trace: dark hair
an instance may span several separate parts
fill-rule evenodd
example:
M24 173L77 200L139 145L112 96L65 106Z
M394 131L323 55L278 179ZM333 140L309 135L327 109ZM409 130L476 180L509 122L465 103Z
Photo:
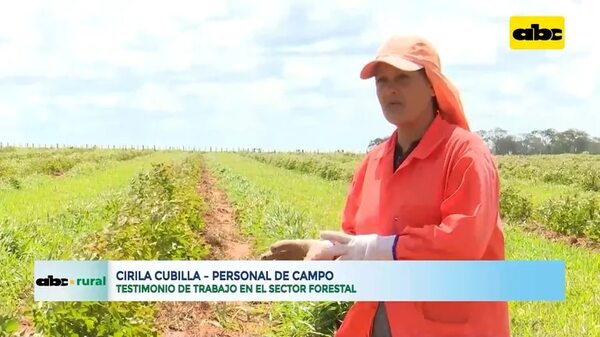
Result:
M435 113L436 111L436 114L439 109L439 104L437 100L437 98L438 97L434 96L432 98L432 106Z

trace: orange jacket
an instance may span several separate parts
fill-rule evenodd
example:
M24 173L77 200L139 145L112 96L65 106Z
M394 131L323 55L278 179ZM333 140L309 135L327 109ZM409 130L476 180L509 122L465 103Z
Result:
M396 260L504 260L504 240L499 212L499 181L495 162L488 148L478 136L446 121L438 114L415 149L393 173L392 166L396 131L389 139L368 153L356 171L344 209L342 227L345 232L352 234L400 235L395 247ZM507 302L385 302L391 331L393 337L434 336L503 337L510 336ZM371 326L378 302L357 302L351 307L335 337L370 337ZM380 282L393 282L393 280L380 280Z

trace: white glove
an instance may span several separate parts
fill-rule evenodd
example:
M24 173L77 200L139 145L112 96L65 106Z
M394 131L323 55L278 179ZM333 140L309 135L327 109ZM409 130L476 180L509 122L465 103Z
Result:
M352 235L341 232L331 231L322 231L320 235L321 239L333 241L334 245L321 251L312 258L314 260L330 260L334 259L345 260L394 260L393 250L397 235L385 236L381 236L376 234L362 235Z
M305 240L300 239L296 240L282 240L271 245L269 250L260 256L260 260L313 260L315 255L320 253L323 250L333 246L332 241L320 240Z

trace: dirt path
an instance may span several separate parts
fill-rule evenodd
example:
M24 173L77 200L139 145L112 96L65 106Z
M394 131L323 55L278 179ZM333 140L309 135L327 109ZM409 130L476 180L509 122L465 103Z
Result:
M581 236L561 234L547 228L542 224L535 222L531 223L519 224L515 225L529 232L534 233L539 236L553 242L560 242L569 245L586 249L595 252L600 252L600 242L597 242L585 237Z
M261 330L261 322L265 324L269 318L264 316L267 309L260 307L266 304L239 302L224 302L220 303L202 302L164 302L159 305L159 313L157 317L157 325L166 327L163 332L163 336L168 337L255 337L260 335L255 332ZM241 260L251 258L251 252L250 243L241 236L235 223L233 210L224 192L217 188L216 179L207 169L203 168L197 190L206 203L206 212L204 216L205 230L202 234L206 242L213 247L209 259L216 260Z

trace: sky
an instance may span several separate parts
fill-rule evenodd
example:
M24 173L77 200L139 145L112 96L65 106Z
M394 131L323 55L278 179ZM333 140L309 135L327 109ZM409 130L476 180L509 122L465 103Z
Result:
M393 34L417 34L431 41L441 55L442 71L459 90L472 131L500 127L515 135L549 127L561 131L574 127L600 137L600 115L596 106L600 96L600 50L598 21L599 1L479 1L475 0L369 1L343 0L329 1L77 1L13 2L0 9L0 142L13 144L130 145L242 148L281 150L364 151L372 138L388 136L395 128L384 119L375 92L374 80L360 80L361 67L373 58L379 45ZM513 15L560 15L565 17L565 49L538 51L513 50L509 48L509 17Z

